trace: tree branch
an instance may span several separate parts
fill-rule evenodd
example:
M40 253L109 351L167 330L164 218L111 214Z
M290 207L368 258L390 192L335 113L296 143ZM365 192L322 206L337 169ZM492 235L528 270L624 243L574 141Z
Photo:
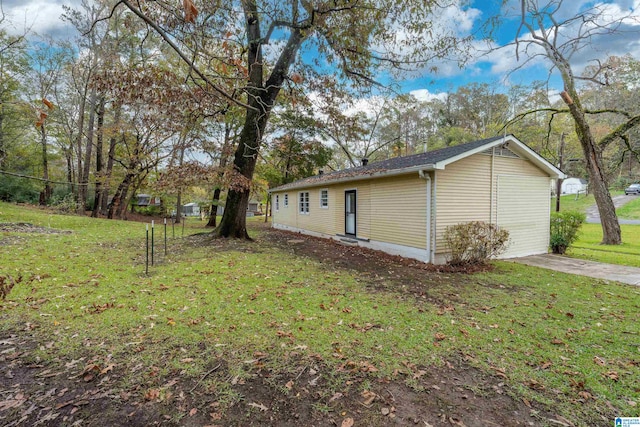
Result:
M143 12L132 5L129 0L121 0L118 4L123 4L148 25L151 26L180 57L190 68L199 77L209 84L214 91L236 104L248 109L254 109L253 107L238 100L221 88L209 80L207 76L202 73L196 66L181 50L168 35L167 32L145 15Z

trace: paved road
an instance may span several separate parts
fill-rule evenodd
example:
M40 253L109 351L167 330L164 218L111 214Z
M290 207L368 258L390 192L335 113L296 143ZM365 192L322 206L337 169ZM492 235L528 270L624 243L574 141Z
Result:
M587 214L586 223L600 223L600 218L598 210L595 204L586 209L586 216ZM637 195L620 195L612 198L615 207L618 208L640 196ZM619 217L619 224L629 224L640 225L640 220L634 220L620 219Z

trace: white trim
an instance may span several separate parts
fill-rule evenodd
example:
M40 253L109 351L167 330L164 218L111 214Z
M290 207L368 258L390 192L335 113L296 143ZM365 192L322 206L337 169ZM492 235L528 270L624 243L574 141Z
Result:
M369 249L378 250L387 253L417 260L423 262L428 262L429 254L427 250L423 248L418 248L377 241L368 241L356 240L358 246L364 247ZM303 229L273 222L272 227L277 229L295 232L307 235L340 241L343 237Z
M297 194L297 211L299 215L310 215L310 192L308 191L299 191ZM301 195L306 194L306 211L303 210L303 204L305 204L304 198L303 200L301 200Z
M465 152L437 163L433 165L434 169L443 169L449 164L455 162L472 155L480 153L490 148L501 145L514 143L516 150L511 150L518 154L525 154L524 158L529 160L539 168L546 172L551 178L557 178L562 179L567 178L565 174L512 135L507 135L507 136L500 138L476 148Z
M319 190L319 207L322 209L329 209L329 189L327 188L322 188L320 189ZM326 191L326 202L327 202L326 206L323 206L322 201L322 192L325 191Z

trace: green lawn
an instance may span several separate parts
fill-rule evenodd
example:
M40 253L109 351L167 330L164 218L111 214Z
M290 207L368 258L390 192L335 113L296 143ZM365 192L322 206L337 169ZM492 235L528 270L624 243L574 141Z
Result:
M581 228L579 238L575 243L568 251L567 255L578 258L608 263L640 267L640 225L621 225L623 243L620 245L601 245L602 235L602 229L600 224L583 224Z
M617 213L620 218L639 220L640 218L640 197L636 197L635 199L629 202L616 210Z
M122 387L142 395L153 379L133 373L156 371L160 377L176 370L197 380L206 376L210 360L224 360L236 379L247 375L254 365L245 361L259 358L260 363L276 372L296 372L313 362L329 368L324 378L335 378L317 397L327 399L348 382L338 372L351 365L376 381L386 378L402 378L420 391L417 370L461 359L491 375L498 372L517 400L538 402L579 425L601 425L615 415L640 416L640 344L638 335L640 289L506 262L497 262L495 271L475 275L423 273L431 284L425 290L432 298L425 300L402 293L402 279L379 281L374 271L368 274L323 263L266 244L259 230L253 230L254 243L196 237L170 239L166 258L160 245L148 276L144 274L144 224L58 215L35 209L0 203L0 223L27 222L72 233L52 234L0 232L0 275L24 278L0 305L0 329L15 331L27 329L44 343L33 357L40 361L85 359L108 365L123 378ZM216 392L222 405L243 398L235 393L230 382L207 376L203 385ZM596 233L587 225L580 244L593 246ZM204 231L201 222L187 223L186 234ZM626 250L640 254L640 249L630 244ZM155 237L162 243L161 226ZM369 285L377 280L376 291Z

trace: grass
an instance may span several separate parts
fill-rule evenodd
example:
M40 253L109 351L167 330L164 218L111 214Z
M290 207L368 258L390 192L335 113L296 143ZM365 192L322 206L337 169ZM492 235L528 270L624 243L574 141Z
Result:
M620 218L639 220L640 218L640 197L636 197L636 198L632 200L616 210L617 213Z
M638 334L640 289L498 261L494 272L471 275L450 275L439 278L428 292L442 302L436 305L405 296L398 283L387 283L384 291L372 291L368 284L372 278L347 269L340 269L266 245L258 230L252 232L256 242L213 241L200 238L170 239L166 258L159 249L156 264L144 275L144 224L57 215L35 209L0 203L0 222L24 222L73 232L69 234L0 233L0 274L24 277L0 306L0 323L4 330L31 330L46 344L36 352L40 360L83 357L113 366L126 383L136 384L142 381L132 368L139 365L160 375L179 370L196 379L223 359L239 378L258 363L282 373L299 369L304 360L320 361L327 377L352 369L377 377L395 377L399 371L412 377L412 366L428 367L460 359L490 374L500 373L518 398L544 403L557 413L586 425L612 415L640 416L640 338ZM204 231L200 222L189 222L185 234ZM231 402L239 398L232 389L220 389ZM596 233L585 227L584 242L591 242ZM215 388L215 378L208 378L209 385ZM640 254L632 245L626 250ZM330 397L334 390L324 390Z
M602 235L602 229L600 224L583 224L580 230L580 234L578 239L573 246L569 248L567 255L578 258L602 262L636 267L640 267L640 225L621 225L622 237L623 243L620 245L601 245Z

